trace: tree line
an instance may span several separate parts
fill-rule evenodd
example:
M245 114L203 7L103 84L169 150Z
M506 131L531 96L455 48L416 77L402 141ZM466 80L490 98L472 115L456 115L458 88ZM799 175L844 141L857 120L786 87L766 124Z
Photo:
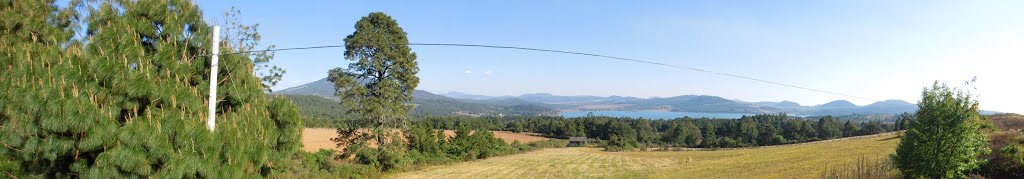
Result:
M669 120L634 119L626 117L589 116L574 118L566 118L553 116L475 117L446 116L436 117L425 117L420 120L442 129L453 129L458 125L466 125L494 130L504 130L516 132L533 132L555 138L586 137L605 141L609 150L627 150L635 148L660 147L698 147L702 148L743 147L788 144L881 133L901 129L896 125L879 121L859 122L848 121L842 122L830 116L812 119L791 116L784 114L760 114L751 116L744 116L738 119L680 118Z

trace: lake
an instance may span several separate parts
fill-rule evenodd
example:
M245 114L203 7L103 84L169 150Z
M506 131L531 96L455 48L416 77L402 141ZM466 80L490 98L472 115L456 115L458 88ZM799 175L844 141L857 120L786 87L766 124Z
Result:
M623 117L639 118L642 117L646 119L673 119L687 116L691 118L699 118L704 117L708 118L731 119L737 119L745 115L750 116L754 114L736 113L712 113L690 112L675 112L653 111L579 111L575 112L561 112L561 116L567 118L580 117L584 117L592 112L594 116Z

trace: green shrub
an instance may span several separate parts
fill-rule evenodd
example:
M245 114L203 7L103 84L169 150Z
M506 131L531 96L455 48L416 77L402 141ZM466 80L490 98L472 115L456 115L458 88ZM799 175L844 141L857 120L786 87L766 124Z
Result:
M380 178L382 174L374 168L368 165L356 164L340 160L335 156L336 151L323 149L314 153L302 152L298 153L292 158L294 165L290 166L284 171L273 176L276 178L361 178Z
M531 149L531 150L535 149L546 148L558 148L567 147L569 142L568 140L560 139L550 139L546 140L543 140L539 141L531 142L527 144Z
M996 175L1002 175L1015 178L1024 178L1024 145L1018 144L1011 144L1001 148L999 156L992 162L997 166L995 168L997 171Z
M942 85L937 82L931 87L923 90L921 100L918 104L919 108L915 116L897 147L893 159L903 175L913 178L963 178L986 162L985 159L978 157L988 153L986 138L980 131L981 121L978 112L978 102L968 92Z

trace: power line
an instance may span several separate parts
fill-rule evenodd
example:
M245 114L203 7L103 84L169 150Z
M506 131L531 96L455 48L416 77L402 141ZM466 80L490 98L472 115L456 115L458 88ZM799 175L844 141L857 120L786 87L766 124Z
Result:
M595 57L618 60L656 65L679 69L703 72L708 73L725 76L755 81L799 89L830 94L868 100L872 100L869 98L862 97L841 93L828 91L805 87L767 80L751 77L727 73L708 70L692 67L682 66L663 63L630 58L618 57L591 53L557 50L535 48L508 46L469 44L445 43L409 43L407 44L356 44L359 45L398 45L421 46L444 46L467 47L506 49L533 51L578 55ZM345 45L326 45L324 46L318 46L272 49L260 50L240 52L226 53L220 55L242 54L246 53L269 52L313 49L332 48L341 48Z

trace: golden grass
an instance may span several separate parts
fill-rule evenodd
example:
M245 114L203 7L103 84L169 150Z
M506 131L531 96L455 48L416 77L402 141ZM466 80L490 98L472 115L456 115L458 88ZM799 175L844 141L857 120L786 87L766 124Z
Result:
M337 147L335 142L329 140L338 136L336 128L305 128L302 132L302 136L303 150L309 152L315 152L321 149L325 149L342 150L342 147ZM514 141L520 141L520 143L525 143L549 139L544 137L539 137L539 134L531 133L514 133L506 131L492 131L495 137L502 139L507 143L511 143ZM456 133L451 130L445 130L444 133L449 137L453 137Z
M301 138L303 146L303 150L309 152L315 152L321 149L332 149L341 150L335 145L337 144L330 140L338 136L337 130L333 128L305 128L302 132L302 136Z
M852 164L861 158L884 157L892 153L899 140L896 135L891 134L852 139L774 147L712 151L639 152L604 152L597 148L567 148L545 149L528 153L455 164L429 167L419 171L391 174L392 178L818 178L828 167Z

